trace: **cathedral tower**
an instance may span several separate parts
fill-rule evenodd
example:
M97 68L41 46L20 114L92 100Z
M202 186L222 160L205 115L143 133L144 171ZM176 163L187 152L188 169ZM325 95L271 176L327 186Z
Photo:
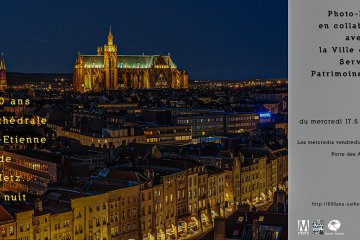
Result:
M4 55L3 52L1 57L0 64L0 90L2 91L7 89L7 85L6 72L6 68L4 59Z
M73 75L74 81L74 85L75 91L85 92L84 91L84 89L88 88L86 87L90 88L92 86L85 86L86 83L84 79L85 79L85 69L83 57L79 52L77 57L76 62L74 69Z
M188 89L188 74L184 71L179 70L176 65L172 60L170 54L166 56L161 55L118 55L117 50L117 45L114 44L114 38L110 29L107 38L107 44L97 47L97 54L85 55L79 53L74 66L73 81L75 91L82 92L86 92L90 91L99 92L105 90L117 90L129 88L140 89L165 88L184 89Z
M113 38L113 36L111 32L111 25L110 28L108 36L108 41L107 45L104 45L104 60L105 80L105 89L117 89L118 85L118 76L117 55L117 47L118 46L114 45Z

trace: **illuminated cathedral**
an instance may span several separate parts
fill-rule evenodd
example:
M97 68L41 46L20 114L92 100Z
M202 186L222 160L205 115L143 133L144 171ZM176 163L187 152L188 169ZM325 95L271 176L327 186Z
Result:
M3 52L1 57L0 64L0 91L6 90L7 88L6 70L6 69L4 57L4 56Z
M177 69L177 67L169 55L118 55L117 45L114 45L113 36L110 29L108 36L108 42L102 47L97 47L97 55L84 55L79 53L74 68L74 73L73 77L75 90L80 92L93 91L112 90L129 88L138 89L173 88L174 89L188 89L188 76L186 71Z

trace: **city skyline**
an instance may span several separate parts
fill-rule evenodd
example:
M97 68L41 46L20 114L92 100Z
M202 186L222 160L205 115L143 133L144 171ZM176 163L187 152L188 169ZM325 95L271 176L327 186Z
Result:
M102 44L111 24L118 48L118 54L170 54L176 58L178 66L189 71L189 79L198 80L243 80L251 78L287 78L287 5L283 3L270 3L262 1L239 3L232 0L222 4L216 1L198 2L184 1L177 3L165 3L158 1L151 1L122 2L108 1L105 6L99 7L99 3L92 1L88 1L86 6L79 1L70 5L69 1L59 3L53 2L35 1L17 6L16 2L1 1L5 13L0 17L1 21L7 23L3 28L4 35L0 40L0 51L5 53L7 72L43 73L71 73L77 51L96 54L92 47Z
M24 2L0 0L2 30L0 43L0 240L43 240L55 239L70 240L184 240L251 239L286 240L288 231L288 120L287 39L287 4L285 0L273 2L262 0L245 1L185 0L181 1L141 0L129 1L109 0L105 2L92 0L58 1L33 0Z

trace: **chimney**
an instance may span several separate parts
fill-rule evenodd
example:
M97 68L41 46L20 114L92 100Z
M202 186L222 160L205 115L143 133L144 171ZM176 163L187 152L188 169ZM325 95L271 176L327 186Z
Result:
M253 238L251 239L255 240L259 240L259 224L257 219L254 219L253 224Z
M134 127L131 127L130 130L130 136L134 136L135 134L135 132Z
M150 176L150 174L148 169L145 169L144 171L144 175L148 178L150 178L149 174Z
M286 194L283 190L279 190L274 193L273 201L276 205L278 214L279 213L281 213L285 212L286 204Z
M114 160L115 156L115 151L114 146L112 142L110 142L109 145L109 161L111 164Z
M144 175L148 178L153 180L154 178L154 170L152 169L147 169L144 171Z
M43 210L42 200L39 198L37 198L35 202L35 210L42 212Z
M67 186L70 184L71 170L71 163L70 159L66 156L62 155L61 158L61 175L62 185L66 187Z
M223 218L215 218L214 221L214 239L225 239L226 234L225 219Z
M155 173L153 169L151 169L151 174L153 180L155 176Z

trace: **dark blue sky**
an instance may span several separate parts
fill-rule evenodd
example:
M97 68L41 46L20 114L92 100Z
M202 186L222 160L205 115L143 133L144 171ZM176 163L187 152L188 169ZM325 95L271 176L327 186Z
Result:
M0 30L0 51L5 52L7 71L28 72L71 72L78 51L87 54L96 54L96 46L106 44L106 38L110 24L118 49L118 54L147 54L170 53L177 66L188 71L191 79L234 80L248 79L254 77L268 78L287 77L287 0L179 0L175 1L157 0L110 0L106 1L94 0L0 0Z

